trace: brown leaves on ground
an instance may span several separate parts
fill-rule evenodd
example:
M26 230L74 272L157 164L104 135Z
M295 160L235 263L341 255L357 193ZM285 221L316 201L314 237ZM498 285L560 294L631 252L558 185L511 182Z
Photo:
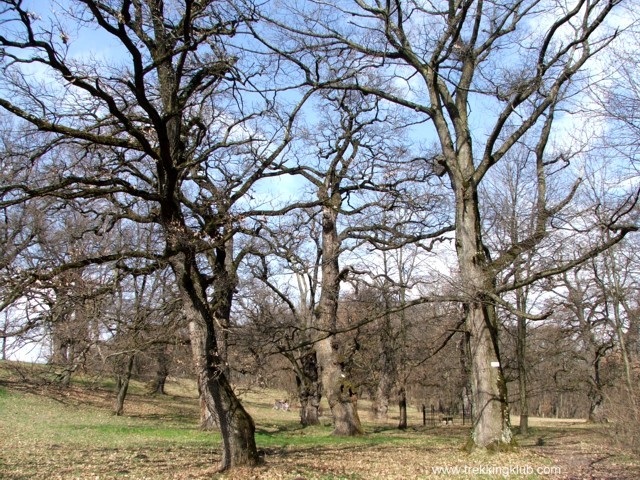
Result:
M479 452L467 454L460 450L470 430L460 425L409 429L401 433L389 425L369 424L367 436L355 439L341 439L328 436L329 428L301 429L297 424L297 412L275 412L272 408L271 392L245 396L245 402L256 420L258 428L258 447L264 452L265 464L255 468L239 468L223 474L217 474L220 451L219 435L200 432L197 428L198 408L196 396L165 396L133 395L126 403L127 417L111 416L113 393L107 389L74 384L70 388L5 380L0 387L0 479L210 479L215 478L233 480L260 479L306 480L407 479L443 478L450 479L482 478L571 479L640 479L640 461L615 449L601 429L579 422L567 423L545 421L534 426L532 436L517 439L521 447L515 452L491 455ZM417 416L412 422L419 424Z

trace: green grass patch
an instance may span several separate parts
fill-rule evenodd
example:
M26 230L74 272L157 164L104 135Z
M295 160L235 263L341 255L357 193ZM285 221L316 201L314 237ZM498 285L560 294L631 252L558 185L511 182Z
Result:
M42 396L28 394L6 393L0 397L0 408L3 413L3 427L14 433L14 438L20 441L43 441L47 443L63 443L71 445L90 445L107 448L116 447L125 448L144 445L211 445L219 441L219 435L200 431L192 418L187 421L172 419L166 421L151 419L113 416L110 412L94 408L69 404Z

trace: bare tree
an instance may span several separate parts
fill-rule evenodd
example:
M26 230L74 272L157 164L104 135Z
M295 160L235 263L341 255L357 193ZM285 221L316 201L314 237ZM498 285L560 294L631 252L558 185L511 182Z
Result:
M570 202L579 180L559 203L548 205L545 178L551 164L564 158L562 152L550 152L551 131L561 103L577 92L580 74L594 55L606 47L619 32L607 26L607 17L621 2L605 1L550 4L534 0L512 4L489 4L479 1L451 2L427 8L400 1L383 4L372 2L313 2L289 5L287 12L297 20L284 22L275 11L270 22L286 33L288 41L275 43L265 34L262 40L302 70L309 84L336 89L355 89L407 108L418 120L431 121L441 153L432 157L433 165L448 177L455 200L455 242L460 274L460 296L465 308L470 345L473 399L475 415L472 444L483 449L512 443L506 389L498 347L498 326L495 311L496 294L503 290L516 288L579 262L621 239L630 229L611 220L604 226L617 234L584 253L579 260L534 273L526 279L495 289L496 274L546 237L550 219ZM483 238L483 221L478 200L480 187L490 169L505 160L507 152L527 135L537 159L536 178L537 199L535 228L527 238L523 238L495 258L491 258ZM407 86L400 95L379 79ZM347 62L336 62L335 58L348 58ZM302 45L305 53L298 55Z
M221 278L203 268L202 253L225 248L232 236L248 226L242 212L251 208L248 194L259 179L278 173L278 160L290 140L294 116L276 107L276 91L261 93L255 89L266 66L251 59L234 38L251 14L225 2L186 0L172 4L154 0L105 2L82 0L59 7L54 15L46 10L30 11L23 0L10 0L2 3L2 92L0 107L46 134L30 136L34 142L13 157L22 162L12 183L1 187L2 208L45 196L60 200L61 209L69 199L77 199L86 214L96 219L98 234L131 222L148 226L163 240L149 249L102 250L39 275L32 270L19 272L27 284L73 266L114 263L124 272L137 273L169 264L181 297L184 314L202 348L195 351L199 385L211 410L216 412L223 438L221 469L258 463L253 422L231 388L218 344L217 308L210 304L208 290ZM98 28L96 32L113 46L106 57L77 54L77 45L87 36L87 26ZM35 65L50 80L45 83L26 71Z
M300 406L300 423L305 426L320 424L320 403L322 392L320 374L314 343L316 336L314 313L318 301L322 252L318 232L317 209L308 208L294 212L276 225L265 225L261 234L263 247L256 249L251 266L252 276L268 289L264 293L255 283L244 286L253 293L243 295L251 301L244 301L244 308L251 311L248 315L252 320L252 326L256 331L254 345L248 348L263 354L278 353L288 360L294 372ZM278 277L288 279L283 282L276 281Z
M564 319L570 327L575 339L580 343L580 355L585 364L589 366L589 374L587 378L588 388L587 395L590 403L588 415L588 420L592 422L601 422L605 421L604 410L604 392L605 382L603 378L602 369L603 360L612 349L614 345L612 332L609 327L609 323L605 313L602 296L598 294L594 279L589 269L585 267L576 269L563 275L560 285L564 293L557 292L563 299L562 305L570 316Z
M184 323L179 311L177 293L172 287L172 277L166 269L137 277L120 279L114 293L109 311L105 312L106 331L101 336L105 338L100 343L100 353L104 362L113 365L116 378L116 398L114 409L115 415L122 415L124 411L124 403L136 361L140 362L142 358L152 352L166 355L166 347L175 339L177 332ZM162 371L157 374L154 383L154 393L164 393L164 384L168 370L168 357L158 367Z

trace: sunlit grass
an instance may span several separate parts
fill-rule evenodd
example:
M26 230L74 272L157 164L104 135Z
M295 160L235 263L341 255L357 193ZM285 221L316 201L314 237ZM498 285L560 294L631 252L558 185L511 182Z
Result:
M170 379L167 396L148 396L143 383L133 382L132 394L125 404L125 416L118 417L111 414L115 391L110 381L77 375L69 389L41 381L48 370L41 366L16 372L14 364L8 367L0 361L0 479L113 479L117 478L152 479L220 478L237 480L250 478L291 480L299 476L306 480L432 478L431 466L533 465L552 466L558 459L554 455L559 448L578 448L582 454L597 444L597 431L578 423L536 423L531 436L519 439L522 447L519 451L493 456L476 453L468 456L460 448L469 434L469 426L421 427L421 414L415 408L409 411L410 427L402 432L396 428L397 417L385 422L374 422L366 411L371 405L363 400L359 404L366 435L352 438L334 437L328 416L321 417L322 425L304 428L300 427L297 409L286 412L273 410L273 400L287 395L277 390L241 391L242 401L256 421L256 442L265 459L265 465L254 469L238 469L221 476L215 472L221 455L221 438L217 432L203 432L198 429L199 405L193 380ZM626 463L611 478L633 478L633 462L623 456L611 457ZM552 477L541 475L510 475L510 478L545 480ZM538 438L543 438L547 447L537 447ZM445 478L469 478L462 475L449 475ZM564 440L567 431L571 432L570 442ZM563 455L560 460L571 459L570 455ZM31 384L25 372L33 375ZM328 406L323 402L323 410L328 413Z

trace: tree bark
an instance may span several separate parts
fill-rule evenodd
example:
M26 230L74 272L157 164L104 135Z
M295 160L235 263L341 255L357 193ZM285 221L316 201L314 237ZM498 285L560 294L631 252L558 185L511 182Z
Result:
M518 373L519 397L520 416L519 427L519 433L522 435L529 435L529 430L528 419L529 415L527 389L527 364L526 357L527 335L527 320L522 316L518 314L517 321L516 352ZM521 312L526 312L526 299L523 292L520 289L516 291L516 307Z
M117 392L114 410L115 416L121 416L124 412L124 405L133 368L134 365L135 355L129 355L124 373L122 374L118 373L116 382L117 388Z
M399 378L395 363L395 356L405 352L394 352L395 346L393 340L391 316L389 312L392 307L388 298L388 292L382 292L385 297L385 314L383 328L381 335L382 346L380 375L376 391L374 407L374 412L376 420L386 420L388 417L388 413L391 396L395 378Z
M481 237L481 227L477 189L467 182L453 181L456 196L456 247L462 284L469 299L464 305L466 326L468 333L468 349L470 357L471 387L473 406L473 428L472 435L473 447L484 449L499 449L513 444L506 387L498 347L498 328L495 307L486 294L494 289L495 280L489 270L489 258Z
M198 356L196 366L198 385L207 409L215 418L222 435L223 445L223 453L220 468L221 472L235 466L246 465L255 465L260 463L254 438L255 430L254 422L237 398L226 377L217 357L215 337L211 328L193 321L190 325L193 337L200 337L205 348L198 352L193 353Z
M388 417L388 413L392 387L392 380L386 369L384 364L387 363L383 357L383 366L376 390L374 408L374 415L377 420L386 420Z
M408 425L407 420L407 406L406 391L404 387L402 387L399 392L399 421L398 428L402 430L406 429Z
M588 396L590 403L590 407L588 417L588 422L593 423L605 423L606 419L604 409L604 400L603 387L600 374L600 362L601 354L599 350L596 350L594 356L595 358L593 364L593 377L590 378Z
M296 373L296 382L301 406L300 415L300 422L303 426L320 425L319 415L319 411L321 396L321 386L318 374L317 360L315 351L311 350L300 358L301 366Z
M357 392L345 374L340 358L335 336L340 283L339 265L338 261L340 244L337 232L337 208L332 205L324 205L323 209L322 232L322 283L321 294L317 310L318 328L321 332L325 332L326 336L315 344L317 359L321 369L321 378L324 394L328 401L332 413L334 426L333 435L342 436L352 436L364 434L357 410ZM340 193L336 192L330 200L339 205Z
M214 327L215 321L206 297L204 284L198 273L194 257L188 258L185 252L174 256L171 260L171 265L176 276L183 303L184 312L189 324L191 339L199 390L208 410L214 414L221 432L223 448L220 470L223 471L236 466L251 466L260 463L254 438L255 426L252 418L246 411L236 396L225 374L225 365L219 354Z
M170 358L166 351L166 346L162 345L158 350L156 355L157 363L156 376L151 386L151 393L153 394L166 395L165 388L166 382L169 372Z
M357 394L354 387L344 373L338 359L339 355L331 338L326 338L316 343L316 349L318 360L321 366L323 391L327 399L332 413L334 428L332 434L338 436L355 436L363 434L363 432L357 410Z
M210 409L208 405L213 405L213 397L207 401L206 396L211 394L199 380L197 383L200 407L200 429L204 431L210 431L219 430L215 409ZM204 340L199 330L194 322L189 322L189 330L192 352L195 368L195 372L199 379L199 375L200 369L199 364L205 357L205 353Z
M596 388L592 388L589 392L588 396L590 401L590 405L588 417L588 423L606 423L606 418L604 414L604 408L603 404L604 400L604 397L601 391Z
M526 377L527 373L526 362L526 319L522 317L518 317L517 352L518 377L519 393L519 400L520 412L519 431L521 435L529 435L529 426L528 419L529 415L527 391L527 384Z
M495 323L495 313L492 306L482 302L475 302L467 305L467 322L470 333L469 340L469 349L471 356L473 415L473 428L472 437L475 447L486 449L498 449L511 445L513 440L510 427L509 408L507 401L506 383L504 379L497 348L497 327Z

